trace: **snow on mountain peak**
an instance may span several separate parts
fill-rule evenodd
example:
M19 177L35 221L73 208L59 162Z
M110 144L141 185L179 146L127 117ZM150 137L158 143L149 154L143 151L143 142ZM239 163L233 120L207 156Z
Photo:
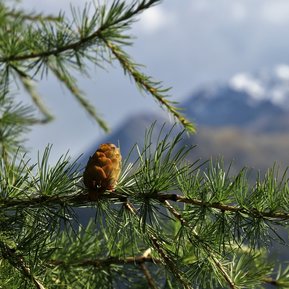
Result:
M261 101L269 101L276 105L281 107L284 109L289 109L289 65L281 64L276 66L273 70L269 71L262 70L259 74L254 75L247 73L239 73L232 77L229 81L229 86L233 89L237 91L241 91L245 92L250 96L250 100L254 103Z
M249 94L252 98L256 100L260 100L264 99L265 95L265 91L261 83L260 83L258 79L255 79L250 75L246 73L239 73L232 77L230 81L229 82L229 86L233 89L239 91L244 91Z

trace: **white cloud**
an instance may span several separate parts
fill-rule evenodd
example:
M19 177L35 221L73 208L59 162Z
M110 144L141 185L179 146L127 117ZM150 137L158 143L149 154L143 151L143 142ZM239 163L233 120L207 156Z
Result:
M166 27L170 26L174 23L175 17L173 16L175 15L170 12L165 11L161 6L155 6L143 12L141 16L140 20L138 24L140 26L141 30L147 33L151 34L157 32Z
M275 69L275 72L278 77L283 80L288 81L289 81L289 66L284 64L282 64L278 65Z
M286 101L288 104L288 89L284 88L276 88L271 91L271 99L272 103L276 104L277 105L281 105L286 106Z

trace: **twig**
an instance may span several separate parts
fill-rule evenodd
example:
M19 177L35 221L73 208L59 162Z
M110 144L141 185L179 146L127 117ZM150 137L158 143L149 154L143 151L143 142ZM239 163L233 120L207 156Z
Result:
M200 237L192 226L191 226L185 221L181 215L174 207L170 205L170 204L167 200L163 202L165 205L172 214L180 221L182 225L189 227L196 238L202 243L204 248L207 252L209 258L211 258L214 263L219 270L219 271L228 284L231 289L237 289L237 288L230 276L228 274L223 266L217 258L213 253L213 251L210 247L209 245L202 241Z
M35 13L28 15L30 14L25 14L25 12L20 10L19 11L15 10L10 10L5 13L5 17L6 16L17 19L18 18L20 18L24 20L33 21L42 21L55 22L59 22L63 20L63 18L62 16L44 15L40 13Z
M51 204L79 206L89 203L98 201L102 199L116 199L125 203L128 197L128 196L118 192L102 192L94 191L95 198L94 196L93 200L90 196L94 194L80 194L56 196L38 195L23 199L18 199L12 198L0 200L0 208L5 209L11 209L15 207L19 208L36 207L40 205L47 205ZM256 209L247 209L247 208L219 203L215 203L205 202L201 200L182 196L177 194L162 193L150 195L150 198L161 202L170 201L189 204L194 206L210 208L230 213L238 213L247 215L256 218L266 218L280 220L289 220L289 213L277 212L270 212L260 211Z
M113 264L118 265L133 264L137 264L139 265L145 263L151 263L160 264L161 260L157 258L150 256L146 256L148 257L141 255L143 256L129 257L123 258L115 257L111 257L104 259L90 259L72 262L68 262L61 260L49 260L48 264L56 266L63 266L84 267L91 266L96 267L101 267L108 266Z
M164 260L166 264L170 269L178 278L182 283L185 289L192 289L192 287L188 285L181 274L180 274L172 260L169 257L165 251L162 247L160 242L159 241L153 234L149 235L150 240L154 246L158 253Z
M279 287L278 281L270 277L265 277L267 278L263 278L262 281L273 286Z
M111 257L104 259L89 259L80 261L70 262L69 263L65 261L61 260L51 260L47 263L50 265L57 266L63 266L68 267L66 266L81 267L87 267L91 266L96 267L101 267L108 266L113 264L118 265L124 265L128 264L135 265L139 265L139 266L146 263L161 264L162 264L162 260L158 258L150 256L151 255L146 256L142 255L141 256L131 257L122 258L116 257ZM262 279L263 282L274 286L278 286L278 281L270 277L267 277ZM178 212L175 213L179 214ZM180 219L182 218L181 216Z
M149 233L148 231L148 236L151 242L158 253L161 256L165 262L165 263L173 273L177 276L178 280L182 283L185 289L192 289L192 287L187 284L183 277L180 273L178 269L172 261L163 248L157 237L152 233ZM135 216L137 216L137 212L136 210L130 202L129 202L127 198L125 202L125 207Z
M13 66L13 68L17 73L19 77L19 78L23 85L25 89L29 94L31 96L32 100L39 110L44 116L45 118L40 122L45 123L46 123L50 121L54 118L47 108L40 96L35 89L31 80L25 73L21 73L21 71L15 66Z
M163 94L163 92L166 91L155 86L159 83L152 83L149 77L141 73L136 69L136 65L126 57L124 53L119 46L116 45L106 39L100 35L100 37L109 49L119 62L123 68L125 72L127 72L134 79L135 83L145 91L149 93L159 102L161 106L165 107L176 119L180 121L181 124L191 132L195 132L195 128L191 122L187 120L184 116L179 113L177 107L173 106L173 102L169 101Z
M289 219L289 215L288 213L270 212L259 211L256 209L247 209L242 207L230 205L228 205L220 203L215 203L205 202L201 200L192 198L185 197L177 194L161 193L162 194L158 194L157 198L159 201L168 200L176 202L184 203L202 207L217 209L224 211L235 213L241 213L249 215L255 217L265 217L270 218L287 220Z
M36 279L31 272L30 268L26 266L23 257L16 253L16 251L12 249L8 246L2 242L0 244L2 256L15 268L21 272L25 277L32 281L37 289L45 289L45 288L41 283L41 282Z
M145 267L144 263L142 263L139 265L144 274L148 284L150 288L155 289L157 289L157 287L154 281L154 280L146 266Z

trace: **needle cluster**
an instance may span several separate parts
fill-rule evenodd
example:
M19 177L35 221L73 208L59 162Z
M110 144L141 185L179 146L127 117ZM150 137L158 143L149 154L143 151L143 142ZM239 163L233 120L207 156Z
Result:
M64 85L86 111L98 124L105 131L109 130L107 123L95 109L78 85L76 75L89 76L91 73L88 68L92 64L100 68L107 69L105 64L113 65L116 61L142 91L152 96L161 107L165 109L178 121L190 131L194 132L194 125L190 122L180 113L180 109L175 106L175 102L168 99L168 88L163 87L162 83L153 79L141 71L141 65L137 64L125 51L125 47L132 45L133 36L127 33L134 22L138 20L139 14L160 2L160 0L124 1L115 0L110 4L89 4L82 10L72 7L70 19L63 12L56 16L28 13L5 5L4 1L0 1L0 85L6 88L15 87L15 83L22 87L28 92L36 106L42 114L42 122L47 122L53 120L53 115L44 103L42 97L38 92L35 83L49 75L53 75L60 83Z
M288 187L286 174L279 178L275 168L269 170L263 178L259 177L253 185L249 182L244 169L234 177L224 170L221 163L202 164L197 160L192 162L187 159L194 147L186 147L181 144L184 132L176 132L174 127L167 133L161 131L157 143L152 142L153 127L147 132L143 149L134 148L138 150L139 157L132 162L124 161L121 178L114 191L95 190L96 199L90 197L91 192L83 184L82 171L64 155L54 166L49 165L49 155L51 148L47 148L36 164L32 165L16 158L11 162L1 162L0 204L1 210L1 270L11 272L0 280L10 288L17 288L20 279L30 288L56 288L60 286L80 288L85 284L91 288L96 284L100 288L192 288L263 288L267 283L286 287L289 283L288 268L280 266L278 270L269 258L269 251L277 244L286 243L279 235L280 228L286 228L289 218ZM93 219L88 222L86 215L87 210L93 211ZM37 287L39 282L43 287Z

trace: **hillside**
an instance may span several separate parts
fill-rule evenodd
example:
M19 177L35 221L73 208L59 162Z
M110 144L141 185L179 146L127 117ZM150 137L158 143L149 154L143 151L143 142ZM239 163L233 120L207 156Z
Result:
M276 132L272 135L265 132L254 133L246 129L230 126L215 128L207 126L200 126L199 124L197 133L189 137L184 135L183 143L188 144L197 145L190 157L194 160L198 159L207 160L211 158L216 159L222 157L226 165L232 162L232 172L238 171L245 166L265 173L267 168L272 167L275 162L283 171L289 164L289 156L288 152L289 144L289 138L287 132ZM100 142L111 142L120 145L121 151L124 157L128 156L130 150L136 142L142 148L145 132L156 119L154 139L156 139L163 123L168 120L164 119L152 114L146 114L131 117L111 134ZM89 156L93 154L99 144L93 144L86 152L83 157L83 163L86 163ZM171 123L166 123L167 132L171 126Z

